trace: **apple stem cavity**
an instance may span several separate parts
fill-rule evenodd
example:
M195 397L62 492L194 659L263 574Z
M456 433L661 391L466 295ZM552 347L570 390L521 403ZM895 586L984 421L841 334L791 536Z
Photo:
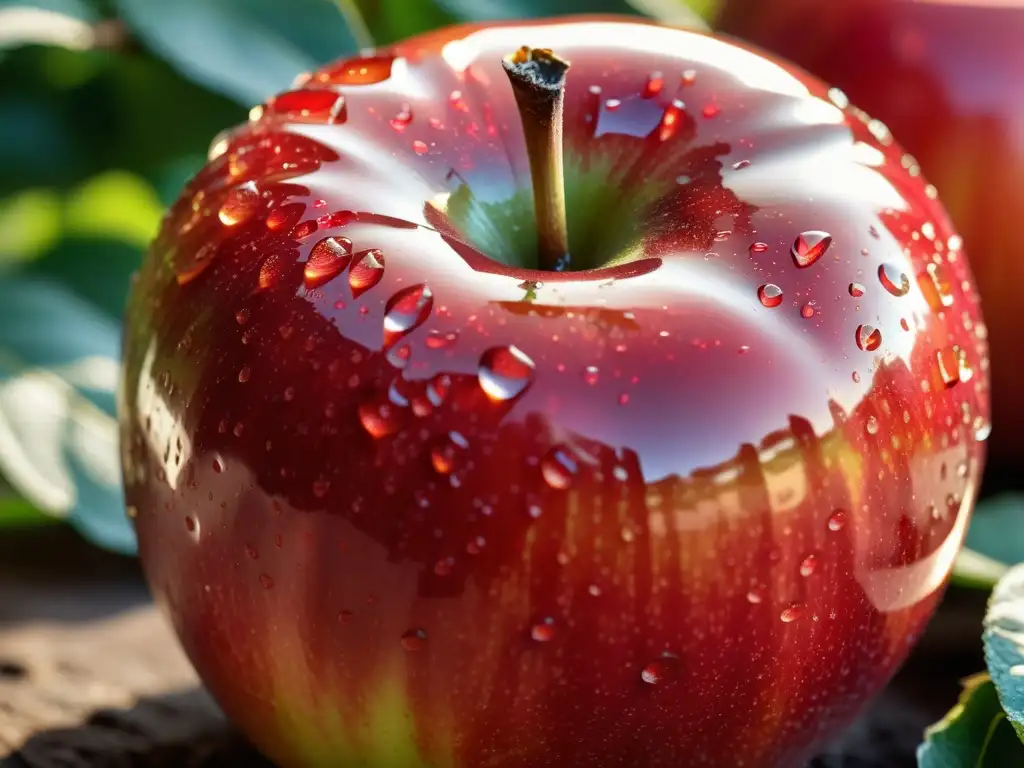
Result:
M570 267L563 161L563 114L565 81L570 64L547 49L524 46L503 59L503 66L512 86L523 126L531 173L538 241L538 266L548 271L564 271Z

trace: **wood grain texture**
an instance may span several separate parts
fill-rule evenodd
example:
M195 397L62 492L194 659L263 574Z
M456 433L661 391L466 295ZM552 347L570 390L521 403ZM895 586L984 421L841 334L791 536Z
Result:
M196 678L170 630L149 598L135 562L93 551L62 528L0 535L0 768L272 768L227 723ZM939 614L905 668L849 731L811 764L813 768L914 768L914 752L924 727L938 718L956 701L959 679L981 668L980 625L985 595L956 591L949 594Z

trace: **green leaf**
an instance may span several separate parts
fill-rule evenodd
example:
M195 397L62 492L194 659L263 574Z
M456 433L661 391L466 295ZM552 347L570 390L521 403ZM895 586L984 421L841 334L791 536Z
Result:
M992 594L984 624L983 638L986 660L990 675L997 689L1003 708L1020 737L1024 742L1024 564L1014 567L999 583Z
M957 705L939 722L927 729L924 742L918 747L917 758L919 768L1007 768L1024 765L1024 745L1017 738L1000 704L995 685L986 675L979 675L964 681L964 690Z
M1024 494L1016 493L1007 493L982 501L977 506L965 542L966 546L986 556L1002 563L1013 564L1024 562Z
M34 527L54 523L54 518L46 515L26 500L16 496L0 496L0 527L17 528Z
M61 227L61 201L56 192L49 189L27 189L0 202L0 230L4 235L0 242L0 267L14 263L30 260L50 249L59 238Z
M337 6L330 0L115 0L116 8L139 38L188 77L245 105L257 103L286 88L297 75L357 49L357 44Z
M114 396L119 373L119 324L58 284L22 276L6 277L0 281L0 470L12 487L37 508L54 516L65 517L91 539L108 548L126 553L134 551L134 534L125 517L121 489Z
M1009 570L1009 566L992 558L988 557L968 548L964 548L959 552L953 568L952 583L965 587L990 590Z

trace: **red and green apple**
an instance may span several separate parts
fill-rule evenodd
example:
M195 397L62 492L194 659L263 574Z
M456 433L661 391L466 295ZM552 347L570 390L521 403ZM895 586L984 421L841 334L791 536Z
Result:
M942 205L889 134L823 84L791 66L707 34L612 19L574 19L449 28L307 74L214 142L209 161L170 212L134 287L126 323L121 409L125 492L149 582L202 677L230 717L281 766L795 766L848 721L899 665L935 608L971 512L989 428L986 341L970 268Z
M726 0L719 20L723 29L788 58L841 89L854 103L885 123L913 157L912 165L936 186L969 253L988 321L989 343L993 351L992 404L996 428L990 443L990 465L1005 476L1024 460L1024 397L1020 396L1019 371L1024 370L1024 344L1020 343L1019 287L1024 284L1024 272L1018 216L1024 208L1024 143L1020 129L1024 121L1024 45L1024 0Z

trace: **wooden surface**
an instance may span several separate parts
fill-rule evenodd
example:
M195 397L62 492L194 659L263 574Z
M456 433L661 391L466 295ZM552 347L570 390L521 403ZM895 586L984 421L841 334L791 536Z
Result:
M272 768L231 729L204 691L149 598L135 562L91 550L63 527L15 533L0 532L0 768ZM924 727L941 716L956 700L959 678L983 668L979 636L985 596L957 591L948 595L941 612L906 667L846 735L812 763L815 768L913 768L915 749Z

